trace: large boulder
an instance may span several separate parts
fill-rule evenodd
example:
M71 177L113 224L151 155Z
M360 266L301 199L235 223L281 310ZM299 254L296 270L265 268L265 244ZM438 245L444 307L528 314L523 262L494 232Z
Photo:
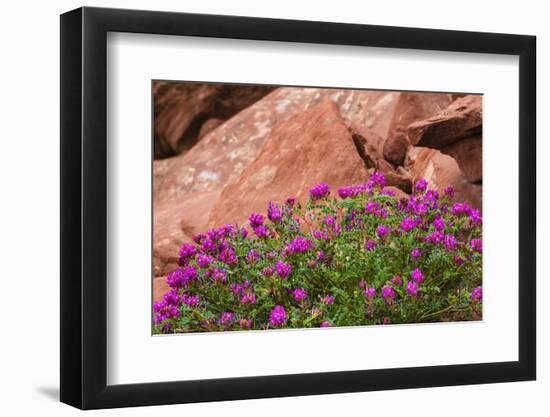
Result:
M462 171L464 175L470 182L475 183L482 181L482 135L477 135L468 137L442 148L441 152L449 155L453 157Z
M167 277L165 276L160 276L162 277L157 277L153 278L153 302L157 302L162 300L164 295L165 294L170 291L171 288L169 286L167 282Z
M408 135L410 142L414 145L439 149L452 144L466 137L480 134L482 127L482 97L478 95L469 95L455 100L450 106L431 117L411 124L408 129Z
M478 95L468 95L453 102L450 106L431 117L411 124L408 129L408 138L413 145L434 148L453 157L457 162L468 181L474 183L482 181L482 97Z
M251 106L242 111L209 133L186 153L177 157L175 162L165 174L162 186L156 192L156 198L171 198L196 192L221 190L227 185L238 179L246 167L256 159L266 139L276 126L284 123L296 114L301 113L328 99L335 103L346 124L367 128L385 139L399 93L374 91L342 90L314 88L292 88L280 87Z
M396 165L402 165L407 152L407 149L410 144L408 138L406 130L411 123L428 118L446 108L455 100L451 94L402 92L399 95L393 114L386 139L384 143L383 153L385 158L392 163Z
M161 189L166 174L170 169L173 163L175 162L176 158L165 158L167 159L155 160L153 162L153 190L157 190Z
M256 160L247 167L236 181L226 187L211 213L209 223L211 227L227 223L243 224L251 212L264 212L269 201L281 202L291 196L302 202L307 201L309 188L319 183L327 183L335 192L338 187L353 184L365 183L369 178L364 160L358 154L350 130L333 102L327 100L308 110L297 114L274 129L265 142Z
M391 136L388 136L387 140L384 142L383 153L386 160L396 165L402 165L406 155L408 147L410 146L406 131L403 129L397 129L392 132Z
M154 81L153 86L154 114L154 154L156 159L163 158L179 154L189 149L196 144L198 140L214 128L240 111L254 103L274 89L274 87L221 84L193 83L180 83L161 81Z

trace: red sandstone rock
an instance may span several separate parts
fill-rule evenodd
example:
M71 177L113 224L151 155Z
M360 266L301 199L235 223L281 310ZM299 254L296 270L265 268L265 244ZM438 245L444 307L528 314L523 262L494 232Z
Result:
M388 162L383 158L382 150L384 143L383 139L378 135L368 129L357 127L351 127L350 131L358 152L361 157L365 162L370 174L377 170L383 173L386 179L386 184L390 186L394 186L409 194L412 190L412 180L409 174L402 168L397 170Z
M201 128L198 135L199 140L205 136L219 126L225 122L225 120L217 118L211 118L202 124Z
M409 143L406 130L411 123L428 118L446 108L452 103L453 99L452 95L448 94L434 93L420 93L404 92L399 95L393 114L387 137L384 144L383 154L387 160L397 165L401 165L405 157Z
M182 240L174 238L171 240L166 239L164 242L154 242L153 253L153 277L164 275L170 273L178 268L178 255Z
M480 182L482 179L482 139L481 135L476 135L465 138L441 149L441 152L450 155L455 159L466 178L473 183Z
M277 125L284 123L296 114L307 110L326 99L334 101L346 123L367 128L384 138L387 133L393 109L399 93L388 92L305 88L278 88L251 106L242 111L209 133L184 155L180 155L167 173L162 187L157 190L156 198L171 198L192 192L221 190L228 184L236 180L247 166L254 161L261 149L265 140Z
M308 110L297 114L284 123L280 124L269 136L256 160L245 169L239 179L225 188L219 200L212 211L209 222L211 227L227 223L241 224L245 222L250 212L265 212L268 201L282 202L291 195L303 202L307 199L310 187L319 183L327 183L334 192L341 186L364 183L369 179L364 162L357 152L353 139L348 127L339 113L337 106L328 100Z
M169 292L170 291L170 287L168 285L166 281L167 276L163 276L161 277L157 277L153 279L153 300L154 302L161 301L165 293Z
M153 190L158 190L161 188L164 178L166 174L170 169L176 158L167 158L160 160L153 160Z
M160 81L156 81L153 86L154 108L155 119L154 126L154 150L155 158L162 158L179 154L189 149L205 134L213 127L212 120L224 121L258 100L274 89L274 87L199 83L180 83Z
M409 140L416 145L437 149L455 158L465 177L471 182L480 182L482 178L482 96L470 95L455 100L448 108L425 120L412 123L408 130Z
M390 162L396 165L402 165L406 155L407 150L410 145L407 135L405 131L401 129L392 132L391 136L388 137L384 144L383 153L384 157Z
M154 276L165 275L177 268L179 249L183 243L191 241L194 235L206 229L209 214L220 193L217 191L212 192L201 192L193 193L188 196L182 196L172 199L156 200L153 207L154 212L153 227L153 270Z
M210 213L213 207L219 199L221 192L219 191L206 191L208 192L196 193L190 196L186 200L182 205L182 215L180 225L182 231L188 236L192 237L206 230Z
M390 128L390 132L395 130L406 129L410 124L420 120L423 120L438 113L447 108L454 100L452 94L436 93L427 93L401 92L399 96L394 113L393 112Z
M482 97L478 95L471 95L455 100L450 106L438 113L428 119L416 122L410 125L408 129L408 135L410 142L414 145L439 149L452 144L466 137L480 134L482 123Z
M189 236L185 235L180 225L180 220L184 213L181 207L185 199L180 199L172 201L155 202L153 208L153 276L165 275L178 267L178 253L182 243L190 240Z

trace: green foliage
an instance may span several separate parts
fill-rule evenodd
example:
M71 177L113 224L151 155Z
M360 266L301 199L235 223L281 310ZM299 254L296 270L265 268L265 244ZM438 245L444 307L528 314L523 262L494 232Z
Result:
M362 192L346 198L311 198L304 208L289 202L276 207L281 217L268 213L269 221L262 217L250 227L259 237L248 237L243 230L231 225L215 229L197 237L194 247L186 246L189 253L180 257L181 269L167 277L172 289L163 301L155 305L155 333L189 332L260 329L279 327L297 328L468 320L481 319L482 254L475 241L481 239L481 218L478 211L464 205L452 205L448 196L441 198L434 191L421 192L407 200L400 200L379 190ZM276 306L284 308L284 322L278 322L272 314ZM286 276L279 271L279 263L291 266L291 272ZM216 280L215 271L222 272L224 279ZM419 269L422 275L415 278L410 274ZM201 265L201 257L208 260L208 265ZM228 260L224 250L234 256ZM471 292L478 287L479 297Z

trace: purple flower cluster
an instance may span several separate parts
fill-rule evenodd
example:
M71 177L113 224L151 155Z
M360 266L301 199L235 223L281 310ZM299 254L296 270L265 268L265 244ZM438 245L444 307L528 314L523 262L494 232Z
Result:
M364 289L364 295L366 299L371 300L375 298L376 296L376 289L372 287L369 287Z
M434 219L433 224L434 228L438 231L444 231L445 229L445 224L444 220L440 217L438 217Z
M365 212L371 214L376 214L376 213L380 207L381 206L379 202L375 201L368 201L366 205L365 206Z
M374 187L379 183L386 180L381 181L374 173L374 180L371 179L372 181L366 184L354 185L343 187L338 188L338 194L340 198L344 199L357 197L361 194L371 192Z
M377 229L377 234L380 238L384 239L390 232L390 228L384 225L380 225Z
M160 324L170 319L177 318L181 316L178 306L179 298L176 291L172 290L164 295L163 300L159 302L155 302L153 306L153 310L155 314L155 324Z
M324 230L323 230L327 235L330 239L330 237L334 238L340 235L340 234L342 230L341 226L336 220L335 216L331 215L327 216L323 222L323 226Z
M227 282L227 275L225 271L215 268L211 271L211 275L212 280L219 283L223 283Z
M377 245L375 241L371 240L367 240L367 242L365 244L365 249L368 251L373 251L376 247Z
M480 239L473 239L470 241L470 245L471 249L479 253L482 253L482 240Z
M256 264L259 260L260 258L260 254L257 250L253 249L251 249L248 253L246 259L248 263L252 265Z
M377 188L381 190L385 187L386 181L385 183L385 178L383 174L379 172L374 172L370 178L367 184L367 188L369 192L373 192Z
M200 300L198 295L189 294L187 293L183 293L181 299L183 304L194 307L195 306L199 305L199 300Z
M424 241L429 242L434 245L437 245L443 242L444 238L444 234L442 232L438 231L433 231L432 233L426 236L425 235Z
M256 295L252 292L245 292L247 293L243 294L241 298L240 303L244 305L247 304L256 304Z
M222 262L229 266L233 266L237 265L238 261L237 257L236 257L234 248L230 247L225 247L220 253L218 259Z
M235 320L235 316L234 313L228 312L223 312L220 317L219 323L221 324L219 325L226 326L231 325L234 321Z
M423 178L422 178L418 180L415 185L415 191L418 192L424 192L427 190L428 184L427 180L426 180Z
M276 305L272 310L270 314L269 323L271 326L276 327L280 327L284 325L286 323L287 319L286 312L283 306L279 305Z
M258 238L267 238L269 235L269 229L264 223L265 220L263 215L255 213L252 213L249 217L249 222L250 226Z
M482 302L482 288L483 287L479 286L473 289L470 296L471 300L475 302Z
M334 302L334 296L330 295L325 296L320 298L321 303L328 305L332 305Z
M193 244L185 243L181 248L179 252L179 264L182 265L186 265L189 261L195 257L197 253L196 248Z
M419 286L419 284L415 281L409 281L407 284L406 292L412 297L416 297L418 292Z
M177 269L177 270L168 274L167 278L167 282L170 287L175 288L184 288L188 286L191 281L195 281L197 278L197 273L196 269L192 266L188 266L181 269Z
M323 250L321 250L317 252L316 262L319 263L324 262L326 258L325 259L325 254Z
M209 267L213 260L209 255L201 254L197 257L197 264L199 267L204 269Z
M470 218L470 222L472 226L480 226L482 223L482 219L480 211L477 209L470 209L469 218Z
M422 283L425 279L424 275L420 269L419 268L415 268L410 274L411 277L414 282L418 283Z
M288 278L292 271L292 266L289 264L285 263L282 261L278 261L276 265L276 271L280 278L284 280Z
M455 251L457 247L457 243L456 238L453 234L448 234L444 236L444 240L443 242L446 250L450 252Z
M453 186L447 186L444 190L444 194L451 199L453 199L455 196L455 190Z
M308 294L306 290L302 288L298 288L292 291L293 297L295 301L300 302L301 302L308 298Z
M355 197L361 193L360 189L356 186L348 186L346 187L340 187L338 190L338 194L340 198L345 199L352 197Z
M258 227L263 225L264 221L264 216L260 214L255 213L251 213L249 217L249 223L252 229L254 229Z
M261 239L269 237L269 230L267 226L266 225L262 225L253 229L257 237Z
M455 203L451 209L451 213L455 216L469 216L471 212L471 210L470 206L466 203Z
M313 187L309 190L310 198L313 200L319 200L329 196L330 192L330 189L328 185L324 183L322 183Z
M420 249L416 248L411 251L410 255L413 260L416 261L422 256L422 253Z
M413 219L409 217L405 217L402 221L400 226L403 231L408 232L409 232L415 228L417 224L417 222Z
M278 205L272 202L269 202L267 210L267 215L270 221L274 223L280 223L284 214L282 212Z
M291 242L290 242L286 249L286 253L290 255L297 254L305 254L308 250L312 248L313 244L309 239L306 239L301 236L299 236Z
M386 303L387 305L391 305L396 297L397 295L395 291L391 286L387 285L383 286L381 291L382 297Z
M232 291L234 295L239 296L241 295L251 287L251 283L248 279L243 282L244 283L232 282L230 286Z

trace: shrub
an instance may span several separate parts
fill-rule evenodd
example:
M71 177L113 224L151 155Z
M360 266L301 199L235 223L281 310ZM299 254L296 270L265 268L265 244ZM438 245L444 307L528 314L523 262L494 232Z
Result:
M179 253L180 268L166 277L171 289L160 302L154 303L154 333L173 333L260 329L325 327L469 320L480 320L482 311L482 249L480 212L464 203L453 203L454 191L449 186L441 197L423 178L417 182L413 196L399 199L385 185L384 177L376 172L367 184L340 188L333 198L326 183L314 186L304 207L291 198L280 204L269 202L267 216L255 212L249 216L249 228L227 225L196 236L193 244L184 244Z

